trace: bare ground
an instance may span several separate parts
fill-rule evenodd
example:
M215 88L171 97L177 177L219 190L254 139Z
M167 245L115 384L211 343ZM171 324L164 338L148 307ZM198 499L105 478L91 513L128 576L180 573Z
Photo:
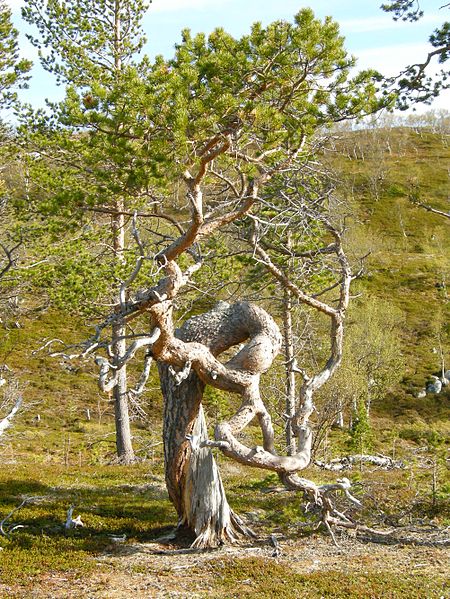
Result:
M364 582L364 577L390 576L393 582L383 590L350 592L349 597L401 597L407 599L413 596L396 590L395 581L408 576L419 579L423 576L440 582L438 586L440 590L432 589L425 595L413 595L427 599L436 597L446 599L450 596L447 574L450 566L448 547L434 547L414 545L366 543L346 535L339 539L340 546L335 548L330 538L314 535L298 540L280 540L281 555L274 557L274 549L269 542L222 548L208 552L190 551L167 543L125 544L111 545L109 550L95 560L95 571L78 579L72 574L65 575L47 573L33 580L32 587L25 579L12 586L0 586L0 596L6 598L67 598L92 599L191 598L276 597L269 584L265 592L265 578L270 577L271 567L278 574L285 571L285 588L281 597L320 597L311 586L300 591L291 588L290 581L293 575L307 576L322 574L325 579L330 572L338 582L340 575ZM337 583L336 592L330 591L321 596L329 597L341 596Z

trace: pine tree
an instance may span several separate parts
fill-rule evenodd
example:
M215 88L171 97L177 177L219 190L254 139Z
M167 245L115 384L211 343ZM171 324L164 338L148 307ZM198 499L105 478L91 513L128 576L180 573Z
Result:
M246 464L274 470L295 484L293 473L309 464L311 439L307 413L296 412L299 451L293 456L278 456L274 446L272 419L259 395L259 378L270 366L282 343L276 321L260 307L243 302L221 306L189 319L176 330L173 311L183 302L181 291L201 266L202 247L208 239L227 235L235 222L241 222L252 211L265 218L279 215L284 202L274 202L272 216L266 209L272 183L279 177L288 192L286 202L299 201L288 180L307 168L318 131L338 121L356 118L374 112L391 101L378 95L379 75L371 70L350 76L356 61L346 53L338 25L331 20L318 21L311 10L301 10L291 23L280 21L265 27L256 23L248 34L237 40L219 28L208 37L184 31L173 58L135 61L134 52L141 47L137 24L144 8L140 2L71 0L66 2L26 0L25 18L38 26L44 65L68 86L65 101L52 107L53 115L28 117L23 132L29 149L34 149L28 165L40 182L42 205L50 215L61 214L73 218L79 209L107 210L118 218L136 206L145 207L147 233L153 242L153 252L145 253L141 241L134 271L123 284L111 315L98 327L87 352L107 346L115 352L113 383L139 348L151 346L151 356L157 361L164 399L164 441L166 482L181 523L195 534L197 546L209 546L234 538L246 529L228 506L218 471L207 443L202 398L205 385L237 394L243 402L237 414L216 429L218 447L227 455ZM259 418L265 446L248 449L233 437L255 417ZM135 328L141 320L153 327L152 335L136 334L125 355L118 345L125 324L132 322ZM318 301L312 301L334 319L332 329L340 340L343 322L337 310ZM113 221L114 254L121 257L122 220ZM247 345L223 365L217 356L244 341ZM136 289L136 280L151 263L155 276L147 278L145 289ZM336 360L334 356L318 378L312 377L316 386L329 378ZM101 380L106 381L110 365L107 358L98 356ZM105 333L113 328L113 343L105 341ZM125 31L130 34L130 46L125 43Z
M60 103L49 102L51 115L27 114L24 118L26 124L22 129L29 172L45 191L37 200L39 210L56 217L77 221L89 209L110 215L108 242L111 252L107 260L111 265L110 279L111 299L120 305L118 278L126 263L125 213L138 207L149 177L145 169L139 147L134 141L139 135L139 108L142 104L138 97L143 88L143 79L149 68L147 59L137 60L145 40L140 24L148 5L140 0L72 0L68 2L27 0L22 11L24 20L38 28L39 36L28 38L38 48L43 67L55 76L58 83L66 86L66 98ZM128 463L134 460L128 411L128 391L126 366L118 367L126 351L126 326L118 321L113 328L111 342L112 364L116 369L116 381L111 390L115 409L117 454L120 461ZM79 300L84 301L82 288Z
M4 0L0 0L0 107L4 108L9 106L17 99L17 95L13 88L18 88L25 87L32 64L30 60L21 59L19 55L18 36L18 32L14 27L11 20L11 10L7 5Z

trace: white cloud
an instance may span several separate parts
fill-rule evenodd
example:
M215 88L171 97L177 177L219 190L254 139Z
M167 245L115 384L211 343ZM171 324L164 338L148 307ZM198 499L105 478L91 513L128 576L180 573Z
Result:
M23 4L23 0L5 0L6 4L14 11L14 10L18 10Z
M209 9L226 4L229 0L153 0L150 7L150 11L161 12L171 12L181 10L187 10L207 8Z
M389 76L393 76L399 73L408 65L423 62L430 48L428 44L425 43L421 44L402 44L363 50L354 53L358 57L357 70L368 68L375 68L384 75ZM432 109L447 109L450 105L450 90L444 90L437 99L433 101ZM430 74L439 73L441 65L437 64L431 65ZM424 112L430 109L426 104L417 108L419 112Z
M401 71L407 65L423 61L429 50L429 46L425 43L419 44L401 44L361 50L353 52L358 59L357 68L374 68L387 75L393 75Z
M342 20L339 21L341 28L344 33L361 33L373 31L381 31L389 29L399 29L400 26L415 27L412 24L395 21L386 15L377 17L356 19ZM428 14L421 19L420 24L439 24L441 20L438 15Z

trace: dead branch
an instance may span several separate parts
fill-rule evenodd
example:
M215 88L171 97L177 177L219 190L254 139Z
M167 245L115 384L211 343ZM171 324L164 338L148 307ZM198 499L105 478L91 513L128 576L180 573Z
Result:
M176 219L168 215L162 214L158 212L150 213L137 211L129 212L131 211L120 210L122 211L107 208L97 207L90 207L84 206L83 210L94 212L107 214L113 216L126 216L144 218L158 219L165 220L175 227L181 235L184 233L183 229Z
M305 293L291 280L289 276L276 265L269 255L262 247L255 229L251 240L255 254L260 262L281 284L286 289L301 302L327 315L331 319L330 336L330 355L324 367L312 377L308 376L301 369L297 368L304 376L300 394L300 402L296 413L291 422L294 431L306 426L309 418L314 409L313 394L328 381L338 367L342 359L343 343L343 332L344 320L349 301L350 286L352 279L352 273L347 258L343 249L341 236L338 230L321 213L314 213L308 208L303 206L304 212L310 217L320 221L328 232L334 237L334 243L331 247L336 256L340 269L340 280L338 284L340 291L337 309ZM285 200L289 200L288 195Z
M19 524L6 526L7 521L18 511L26 505L32 503L36 503L44 500L47 498L44 496L34 496L30 497L25 497L20 504L11 510L4 519L0 521L0 535L7 537L14 531L25 527Z
M450 212L445 212L432 207L430 205L417 201L413 201L413 204L418 206L434 214L441 216L445 218L450 219Z
M22 242L23 241L19 241L18 243L11 248L9 248L0 241L0 247L4 253L6 258L6 264L0 271L0 279L14 266L15 260L13 256L14 252L21 246Z
M129 393L133 396L138 396L142 394L145 389L146 384L150 375L151 367L153 360L151 350L147 350L144 359L144 363L142 371L140 376L134 388L129 389Z
M19 396L7 416L3 418L0 422L0 436L2 436L7 429L11 426L11 422L14 417L21 407L23 402L23 397Z
M351 470L355 464L369 464L379 468L388 470L397 468L401 469L405 468L405 464L399 460L394 460L390 457L379 455L364 455L356 454L358 455L347 456L334 459L327 463L318 460L314 461L314 465L325 470L334 471Z
M67 531L73 528L84 527L84 523L81 520L81 516L79 515L75 518L73 518L73 516L74 506L72 505L68 508L67 513L67 517L65 522L64 527Z

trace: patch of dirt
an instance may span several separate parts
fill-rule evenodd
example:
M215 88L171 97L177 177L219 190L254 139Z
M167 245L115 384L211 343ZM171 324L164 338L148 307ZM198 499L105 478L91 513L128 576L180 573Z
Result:
M317 535L298 540L279 539L280 556L274 557L274 548L269 541L260 544L225 547L210 551L195 551L164 543L129 544L112 546L108 552L96 559L97 572L78 580L73 575L55 574L43 575L33 583L33 588L21 586L7 587L0 585L0 597L11 599L54 599L117 599L184 598L195 599L209 597L226 597L217 586L217 568L225 562L236 561L253 557L262 558L266 561L275 560L279 566L286 568L286 577L291 572L302 574L332 571L360 574L381 572L401 576L405 571L445 579L448 569L448 548L430 547L411 545L384 545L362 542L346 535L339 538L340 546L335 548L330 538Z

